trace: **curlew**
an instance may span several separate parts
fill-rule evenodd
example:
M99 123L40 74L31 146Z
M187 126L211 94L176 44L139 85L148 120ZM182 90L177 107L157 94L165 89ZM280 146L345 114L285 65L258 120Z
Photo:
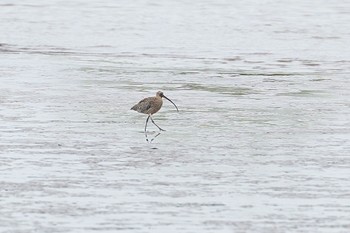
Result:
M163 97L172 103L178 111L178 109L174 102L172 101L163 94L163 92L159 91L158 90L155 97L151 97L145 98L131 108L131 110L134 110L141 113L147 114L148 116L146 120L145 127L145 132L146 134L147 124L150 118L152 122L160 131L165 131L165 130L161 128L156 124L152 118L152 115L158 112L161 108L163 103L162 98Z

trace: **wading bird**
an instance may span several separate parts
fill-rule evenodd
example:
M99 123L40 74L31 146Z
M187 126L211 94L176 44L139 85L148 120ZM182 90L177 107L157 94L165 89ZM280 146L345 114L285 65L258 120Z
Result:
M152 118L152 115L159 111L161 108L163 103L162 98L163 97L172 103L178 111L178 109L174 102L172 101L163 94L163 92L159 91L158 90L155 97L151 97L145 98L131 108L131 110L134 110L141 113L147 114L148 116L146 120L145 127L145 133L146 135L147 124L150 118L152 122L160 131L165 131L165 130L161 128L156 124Z

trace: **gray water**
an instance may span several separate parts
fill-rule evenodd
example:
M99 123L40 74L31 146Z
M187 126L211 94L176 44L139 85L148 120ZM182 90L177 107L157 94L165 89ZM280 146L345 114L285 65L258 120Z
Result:
M145 0L121 1L3 0L0 4L0 233L57 232L202 232L350 232L350 45L350 2L341 0L281 1L262 0L234 1L215 0L195 1L151 1ZM147 144L143 130L147 116L130 110L143 97L154 96L159 89L179 106L179 113L167 100L154 118L155 122L166 130L159 135L156 127L149 123L149 139L155 139Z

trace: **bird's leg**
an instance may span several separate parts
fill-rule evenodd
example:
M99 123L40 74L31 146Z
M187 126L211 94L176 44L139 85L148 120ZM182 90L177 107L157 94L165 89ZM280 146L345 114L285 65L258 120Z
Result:
M149 115L146 120L145 127L145 134L146 132L147 126L148 120L149 122L150 115ZM152 119L152 118L151 117L151 119Z
M145 133L146 141L148 141L147 134L147 130L146 132L147 126L147 124L149 120L150 116L151 115L149 115L146 120L145 127L145 132L144 130Z
M152 122L159 130L164 131L165 131L165 130L159 127L154 121L151 116L150 114L149 117L150 117Z

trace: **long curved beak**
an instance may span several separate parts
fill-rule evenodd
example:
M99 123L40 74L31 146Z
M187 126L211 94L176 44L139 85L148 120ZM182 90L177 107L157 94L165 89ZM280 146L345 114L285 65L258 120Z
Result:
M179 111L177 107L174 102L170 100L170 99L163 95L163 97L173 104L177 110L177 113Z

